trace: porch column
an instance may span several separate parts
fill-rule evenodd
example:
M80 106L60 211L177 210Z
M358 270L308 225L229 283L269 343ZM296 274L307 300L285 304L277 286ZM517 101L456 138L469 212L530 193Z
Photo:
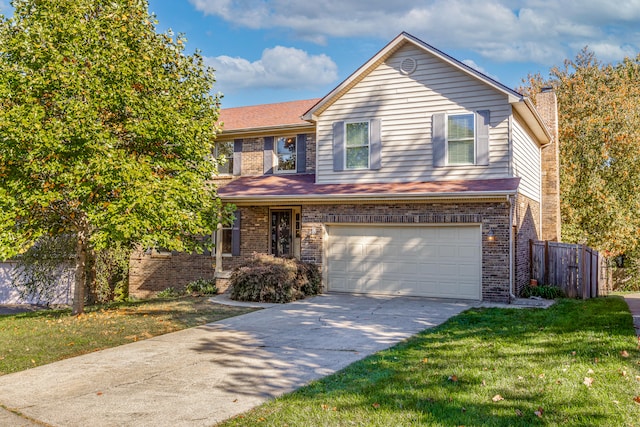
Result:
M223 227L221 223L218 222L216 232L216 243L215 247L216 251L215 274L218 278L222 272L222 253L223 231L222 229Z

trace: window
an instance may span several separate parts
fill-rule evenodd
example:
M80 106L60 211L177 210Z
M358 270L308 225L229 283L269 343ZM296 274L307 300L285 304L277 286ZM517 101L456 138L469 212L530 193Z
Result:
M346 147L345 152L347 169L364 169L369 168L369 121L365 122L358 122L346 123Z
M218 235L217 230L214 234L215 238L216 252L219 244L221 247L223 256L236 256L240 255L240 211L236 210L234 213L234 220L230 223L222 223L222 237L221 241L218 241Z
M283 173L296 173L296 162L297 158L296 147L296 136L290 136L288 137L280 137L276 138L276 172Z
M475 155L474 151L475 145L475 122L473 114L466 114L462 115L452 115L447 117L447 160L449 165L464 164L474 164Z
M232 253L232 227L223 227L222 230L222 254L225 255L231 255Z
M215 151L214 155L218 162L218 174L223 175L231 175L233 172L234 143L233 141L232 141L225 141L221 142L216 142L215 147Z

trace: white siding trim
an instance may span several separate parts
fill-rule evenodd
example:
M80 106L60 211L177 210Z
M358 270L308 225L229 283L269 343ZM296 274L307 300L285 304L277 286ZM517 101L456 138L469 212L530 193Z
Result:
M521 178L519 190L524 195L537 202L541 202L541 149L526 130L522 124L516 118L512 120L513 148L513 154L512 158L513 166L513 175Z

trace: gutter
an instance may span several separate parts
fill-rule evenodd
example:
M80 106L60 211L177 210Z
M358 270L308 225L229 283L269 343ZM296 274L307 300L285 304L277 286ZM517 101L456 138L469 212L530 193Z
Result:
M250 202L254 203L259 202L265 202L269 203L291 201L327 202L346 201L377 201L400 200L474 200L483 199L492 200L501 199L516 194L515 190L513 191L498 192L486 191L468 192L462 193L458 192L436 193L407 193L403 194L393 193L363 194L332 194L276 195L252 196L231 196L217 195L225 202Z
M507 202L509 206L509 291L510 297L513 301L517 298L514 294L514 281L513 272L514 256L513 221L513 204L510 196L506 196Z
M308 130L313 130L315 133L315 128L312 124L306 123L299 123L301 124L279 125L269 126L254 128L230 129L226 129L222 128L222 131L217 134L220 138L229 138L234 136L255 135L259 135L264 134L269 135L273 135L274 132L279 133L284 133L297 131L298 132Z

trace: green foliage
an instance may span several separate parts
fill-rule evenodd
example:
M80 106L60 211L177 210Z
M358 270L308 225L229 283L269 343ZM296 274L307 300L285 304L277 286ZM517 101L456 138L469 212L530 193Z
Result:
M546 285L541 286L527 286L522 289L521 293L521 297L526 298L535 297L539 297L545 299L553 299L566 297L564 293L559 287Z
M551 78L547 82L539 75L529 76L524 92L534 98L542 86L552 85L557 93L559 112L559 129L562 237L566 242L585 243L608 256L614 256L635 250L640 244L640 172L640 54L635 58L626 58L618 64L601 64L592 52L584 48L574 59L565 61L564 67L554 67L551 71Z
M16 258L16 268L13 273L12 286L19 291L22 298L35 301L40 304L48 305L60 292L66 292L66 287L59 286L60 281L73 282L73 255L75 239L71 236L62 235L54 237L43 237L23 254ZM111 301L125 301L128 296L128 275L131 250L120 243L116 241L112 247L88 254L87 271L85 275L87 279L85 284L92 302L104 303Z
M132 252L131 248L125 246L119 242L115 242L112 247L96 252L95 267L95 293L97 302L102 303L113 301L125 301L128 297L129 267L130 257Z
M182 294L176 290L172 287L169 287L161 291L156 294L156 297L162 299L175 298L180 296Z
M211 156L218 118L219 98L211 95L214 79L213 71L205 65L200 54L185 55L185 37L157 33L155 17L149 15L146 0L59 0L53 1L13 0L14 16L9 19L0 18L0 182L0 259L7 259L24 252L44 236L74 235L76 239L74 256L80 272L84 270L86 257L117 242L188 252L202 250L202 244L194 237L210 234L217 215L229 217L229 209L222 209L212 186L207 184L217 167ZM74 295L74 312L82 311L83 295ZM82 275L76 275L76 281L84 282Z
M218 290L215 284L215 280L199 279L187 284L185 291L187 294L206 295L213 295L217 294Z
M612 287L614 291L621 291L640 292L640 250L634 250L634 251L627 253L623 256L608 260L608 265L612 270Z
M230 297L235 300L246 301L281 303L290 302L311 295L315 295L320 291L321 283L321 276L318 268L314 264L302 262L293 258L280 258L263 254L254 254L252 259L234 271L230 279Z

